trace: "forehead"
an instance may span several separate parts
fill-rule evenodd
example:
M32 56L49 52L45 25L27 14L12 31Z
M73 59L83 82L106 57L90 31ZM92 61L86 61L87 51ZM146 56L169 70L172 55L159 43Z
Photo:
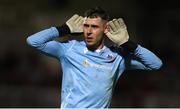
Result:
M84 21L85 24L90 24L88 23L92 24L90 23L95 24L99 24L103 23L101 18L99 17L95 18L91 18L87 17L89 18L85 18Z

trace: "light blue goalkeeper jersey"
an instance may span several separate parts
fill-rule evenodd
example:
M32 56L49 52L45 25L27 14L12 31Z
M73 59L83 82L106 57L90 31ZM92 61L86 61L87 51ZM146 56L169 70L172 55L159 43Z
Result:
M73 40L65 42L59 42L52 39L59 37L58 30L54 27L52 27L44 30L34 34L27 38L27 43L33 47L50 56L54 57L59 60L61 64L63 72L62 84L61 99L61 108L105 108L109 107L112 97L113 90L115 85L123 71L127 69L136 69L151 70L155 70L160 68L162 64L161 60L154 54L150 51L144 48L139 45L138 46L133 55L131 55L125 58L117 51L104 46L101 50L97 50L93 52L88 50L84 41L79 41Z

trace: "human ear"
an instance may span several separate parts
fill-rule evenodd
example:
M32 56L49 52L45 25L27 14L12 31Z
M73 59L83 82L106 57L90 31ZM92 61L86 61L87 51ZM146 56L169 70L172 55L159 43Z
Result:
M105 35L109 30L108 22L106 24L105 22L104 30Z

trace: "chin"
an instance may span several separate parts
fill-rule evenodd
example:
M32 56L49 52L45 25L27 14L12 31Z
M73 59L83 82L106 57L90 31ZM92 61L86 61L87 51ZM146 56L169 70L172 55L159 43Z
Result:
M90 47L94 47L94 43L90 43L86 42L86 46L92 48Z
M88 47L91 47L95 45L91 43L86 43L87 48Z

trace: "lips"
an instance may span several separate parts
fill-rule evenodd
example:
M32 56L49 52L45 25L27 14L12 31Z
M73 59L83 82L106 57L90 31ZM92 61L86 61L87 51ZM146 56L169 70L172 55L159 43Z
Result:
M90 40L89 41L93 39L93 36L91 35L87 35L86 38L86 40Z
M87 43L88 42L92 42L93 40L93 38L86 38Z

